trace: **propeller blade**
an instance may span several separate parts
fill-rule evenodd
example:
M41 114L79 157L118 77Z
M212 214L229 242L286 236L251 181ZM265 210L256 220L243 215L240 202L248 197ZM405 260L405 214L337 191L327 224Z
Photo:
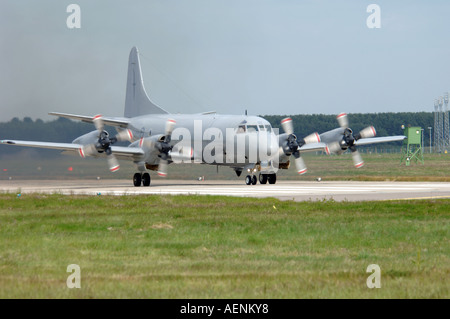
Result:
M154 139L148 138L140 138L139 141L139 147L143 147L147 149L155 148L157 143Z
M286 118L281 121L281 124L285 133L289 135L294 133L293 125L292 120L291 118Z
M108 164L110 171L113 172L118 171L120 167L119 163L116 157L112 154L107 156Z
M338 141L329 144L327 144L327 149L329 150L326 150L327 154L339 153L337 152L341 151L341 147Z
M168 161L164 159L160 159L159 165L158 168L158 175L162 177L166 177L167 175L167 171Z
M173 151L169 152L169 155L173 162L175 162L190 161L193 157L193 149L190 147L182 147L180 151Z
M346 113L342 113L337 116L337 120L341 128L348 128L349 123L348 122L348 118Z
M315 133L313 133L304 138L303 140L305 144L318 143L321 141L320 136L316 131Z
M93 122L96 128L99 132L102 132L104 127L104 124L102 119L102 115L96 115L95 117L94 115Z
M118 140L116 141L123 141L127 140L131 142L133 139L133 135L131 130L127 129L121 131L114 137Z
M85 145L79 149L79 153L82 158L87 157L85 156L90 156L96 153L97 151L97 150L94 144L88 144L90 145Z
M360 151L354 150L354 152L352 148L352 156L353 162L355 167L358 168L362 167L364 164L364 162L359 152Z
M374 127L373 126L369 126L360 131L359 134L354 138L357 140L361 138L368 138L375 137L376 135L376 131Z
M170 136L172 133L176 123L176 121L172 119L168 119L166 123L165 132L165 134L166 136Z
M295 163L297 171L298 174L301 175L306 173L307 172L307 168L305 163L302 157L299 156L299 157L295 159Z

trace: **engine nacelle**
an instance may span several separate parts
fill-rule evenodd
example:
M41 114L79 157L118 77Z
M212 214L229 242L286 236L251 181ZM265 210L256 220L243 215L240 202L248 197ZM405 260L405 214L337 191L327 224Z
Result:
M94 144L98 142L99 136L99 131L95 130L88 133L78 137L74 140L73 141L72 143L77 144L86 145L90 144ZM107 135L108 134L105 130L104 133L105 131Z

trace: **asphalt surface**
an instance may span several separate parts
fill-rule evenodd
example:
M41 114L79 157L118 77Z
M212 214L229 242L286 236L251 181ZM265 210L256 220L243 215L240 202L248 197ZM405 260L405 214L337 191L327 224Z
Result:
M151 194L164 195L219 195L257 198L266 197L273 197L283 200L305 201L310 200L360 201L407 199L450 198L450 183L428 182L351 182L347 181L317 182L285 181L280 180L274 185L267 184L263 185L259 184L247 186L243 180L233 181L226 180L220 181L202 181L166 180L154 177L150 187L133 187L131 180L12 180L0 180L0 191L6 193L44 193L48 194L55 193L70 195L147 195Z

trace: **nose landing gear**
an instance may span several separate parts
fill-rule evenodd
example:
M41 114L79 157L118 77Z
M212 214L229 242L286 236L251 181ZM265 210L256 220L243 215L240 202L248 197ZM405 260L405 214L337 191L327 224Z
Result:
M247 175L245 179L246 186L247 185L256 185L257 181L257 179L255 175Z

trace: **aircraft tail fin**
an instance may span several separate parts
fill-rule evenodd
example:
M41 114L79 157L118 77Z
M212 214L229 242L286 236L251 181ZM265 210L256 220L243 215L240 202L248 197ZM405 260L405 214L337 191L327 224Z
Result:
M128 70L124 116L128 118L150 114L166 114L169 113L153 103L149 98L145 90L143 80L139 57L137 48L133 47L129 55Z

